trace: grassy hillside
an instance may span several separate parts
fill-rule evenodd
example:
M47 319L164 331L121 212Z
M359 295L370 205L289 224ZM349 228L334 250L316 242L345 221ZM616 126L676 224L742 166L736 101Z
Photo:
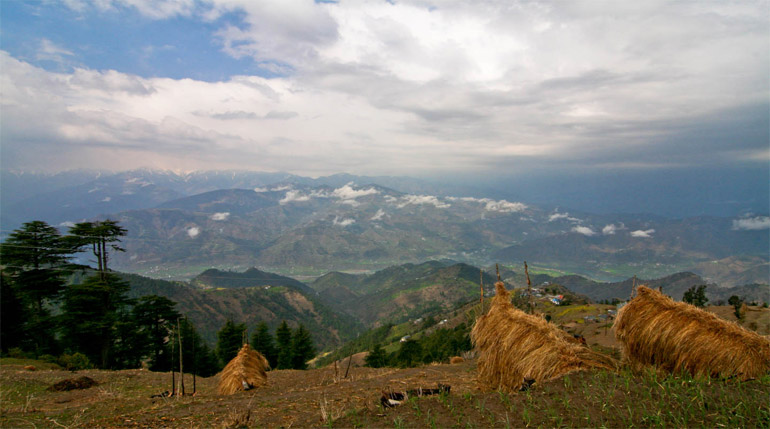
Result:
M216 269L210 269L205 271L192 279L190 283L195 286L205 289L228 288L244 288L262 286L285 286L307 293L314 292L307 285L292 278L264 271L254 268L249 268L244 272L224 271Z
M480 273L478 268L465 264L456 264L448 266L441 262L432 261L420 264L407 264L390 267L370 275L352 276L334 273L320 278L310 286L323 292L319 295L329 306L355 317L369 327L386 322L398 323L430 314L453 309L457 306L479 297L479 287ZM491 290L495 278L484 272L484 281L487 291Z
M216 343L216 333L229 318L238 323L246 323L251 330L259 321L264 321L274 330L283 319L293 326L301 323L312 333L315 344L320 350L335 347L352 338L363 329L361 324L351 317L337 313L321 302L314 293L307 293L289 286L259 286L253 287L204 290L178 283L152 279L136 275L124 274L122 275L131 285L131 296L136 297L150 294L154 294L167 297L177 303L177 310L189 317L206 341L212 345Z

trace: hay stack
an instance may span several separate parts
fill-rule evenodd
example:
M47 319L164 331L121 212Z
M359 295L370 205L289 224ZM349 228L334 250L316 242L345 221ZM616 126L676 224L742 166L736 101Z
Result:
M732 322L722 320L713 314L686 303L676 302L658 291L639 285L636 297L620 310L614 324L616 338L621 345L624 359L636 369L649 365L653 365L671 372L687 371L694 375L704 375L728 377L734 376L743 379L756 378L770 371L770 341Z
M220 375L220 379L218 387L219 394L226 395L230 395L242 390L246 390L263 385L267 382L267 377L266 370L269 366L268 362L264 356L258 352L250 348L249 344L244 344L236 356L225 366Z
M525 386L554 379L571 372L595 368L615 369L617 365L613 359L568 340L568 335L542 318L524 313L513 306L510 301L510 295L501 281L496 286L497 294L488 313L479 318L471 333L471 338L478 352L477 362L479 379L493 388L511 391L519 390Z

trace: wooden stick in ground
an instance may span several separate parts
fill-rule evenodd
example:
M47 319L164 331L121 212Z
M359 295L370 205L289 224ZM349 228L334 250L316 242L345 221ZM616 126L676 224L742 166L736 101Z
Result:
M483 278L483 269L480 269L480 294L481 314L485 313L484 312L484 299Z
M499 266L500 265L496 264L497 282L501 281L501 279L499 270Z
M532 298L531 283L530 278L528 272L528 267L526 261L524 261L525 271L528 289L528 313L530 314L533 312L532 307Z
M175 368L174 366L175 342L176 337L172 326L171 331L171 361L172 383L171 396L175 396L176 392Z
M192 335L192 349L193 357L192 355L193 361L193 397L196 393L196 382L197 362L195 344L195 335Z
M629 302L634 297L636 286L635 288L636 280L636 275L634 275L633 280L632 286L632 290L630 295Z
M182 340L180 319L178 317L177 321L178 325L179 349L179 361L180 383L180 396L184 396L185 392L184 382L183 361L183 353Z
M347 367L346 372L344 378L347 378L348 376L349 371L351 364L352 359L352 355L350 355L349 358Z

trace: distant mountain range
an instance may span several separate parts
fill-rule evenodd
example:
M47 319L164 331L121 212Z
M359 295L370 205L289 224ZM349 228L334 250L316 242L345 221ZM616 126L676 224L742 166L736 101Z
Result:
M770 219L766 214L735 218L703 217L672 219L653 215L603 214L582 213L562 208L538 207L525 202L490 198L483 190L467 186L448 187L418 179L391 177L365 177L342 174L314 179L283 173L236 172L197 172L183 175L165 171L137 170L115 174L99 172L71 172L50 176L2 172L2 234L29 220L43 220L63 227L82 220L108 217L119 221L129 231L124 243L127 252L114 255L114 268L164 278L188 278L210 268L243 270L256 266L266 270L310 279L331 271L369 272L393 265L443 259L483 265L495 262L516 266L526 260L532 265L583 275L603 281L617 281L636 275L653 278L688 270L722 286L769 282Z
M243 272L207 270L186 283L152 279L132 274L121 274L130 283L132 297L150 294L165 296L178 303L177 309L191 319L211 345L216 342L216 333L227 319L247 324L251 330L262 320L274 329L284 319L294 326L301 323L310 330L318 347L327 350L339 346L367 329L389 323L396 324L450 312L480 298L479 284L482 278L486 297L493 296L496 278L491 272L461 263L431 261L420 264L406 264L389 267L371 274L327 273L307 285L292 278L252 268ZM576 303L583 296L594 301L617 298L623 300L629 298L634 280L628 279L621 282L603 283L574 275L557 277L538 275L533 277L534 286L546 287L564 294L574 293ZM693 273L684 272L652 280L637 279L635 283L662 288L663 292L679 300L688 288L707 282ZM765 285L752 284L734 288L707 287L707 295L712 302L725 301L732 295L738 295L747 301L770 302L770 289ZM509 281L508 288L527 287L523 276L508 269L500 274Z

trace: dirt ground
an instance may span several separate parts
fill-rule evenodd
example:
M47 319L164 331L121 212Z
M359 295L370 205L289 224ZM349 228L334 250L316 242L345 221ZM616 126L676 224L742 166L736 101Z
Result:
M150 398L169 388L170 374L136 370L112 371L79 371L76 375L62 370L29 371L7 365L0 368L0 428L114 427L233 428L383 427L394 428L429 427L629 427L633 426L716 427L770 427L770 405L766 400L770 377L746 382L731 380L702 380L658 375L654 372L633 374L624 369L618 373L599 371L574 373L523 392L505 393L483 388L476 381L475 361L467 361L457 365L441 364L408 369L376 369L352 367L347 379L335 379L334 368L300 371L285 370L269 372L266 386L228 396L216 395L216 377L196 380L197 395L174 398ZM451 393L411 398L395 408L382 408L379 401L383 390L403 391L419 388L435 388L439 383L451 385ZM55 382L74 377L87 376L99 382L97 386L82 390L51 392L45 390ZM192 391L192 378L186 377L186 390Z
M75 374L65 371L26 371L20 368L3 367L0 371L3 404L0 419L2 427L78 426L131 427L220 427L237 426L239 422L250 427L313 427L343 416L352 410L380 410L379 401L383 390L403 390L419 388L434 388L440 383L451 385L452 393L460 394L480 390L475 381L475 368L471 362L455 365L434 365L409 369L379 369L352 367L347 379L335 379L334 368L303 371L285 370L269 372L268 385L230 396L216 394L216 377L196 380L197 394L177 398L149 397L170 389L171 373L156 373L144 370L104 371L95 370L79 371ZM46 388L60 380L88 375L99 383L95 388L63 392L47 392ZM192 392L192 376L185 377L186 393ZM20 386L12 392L11 386Z

